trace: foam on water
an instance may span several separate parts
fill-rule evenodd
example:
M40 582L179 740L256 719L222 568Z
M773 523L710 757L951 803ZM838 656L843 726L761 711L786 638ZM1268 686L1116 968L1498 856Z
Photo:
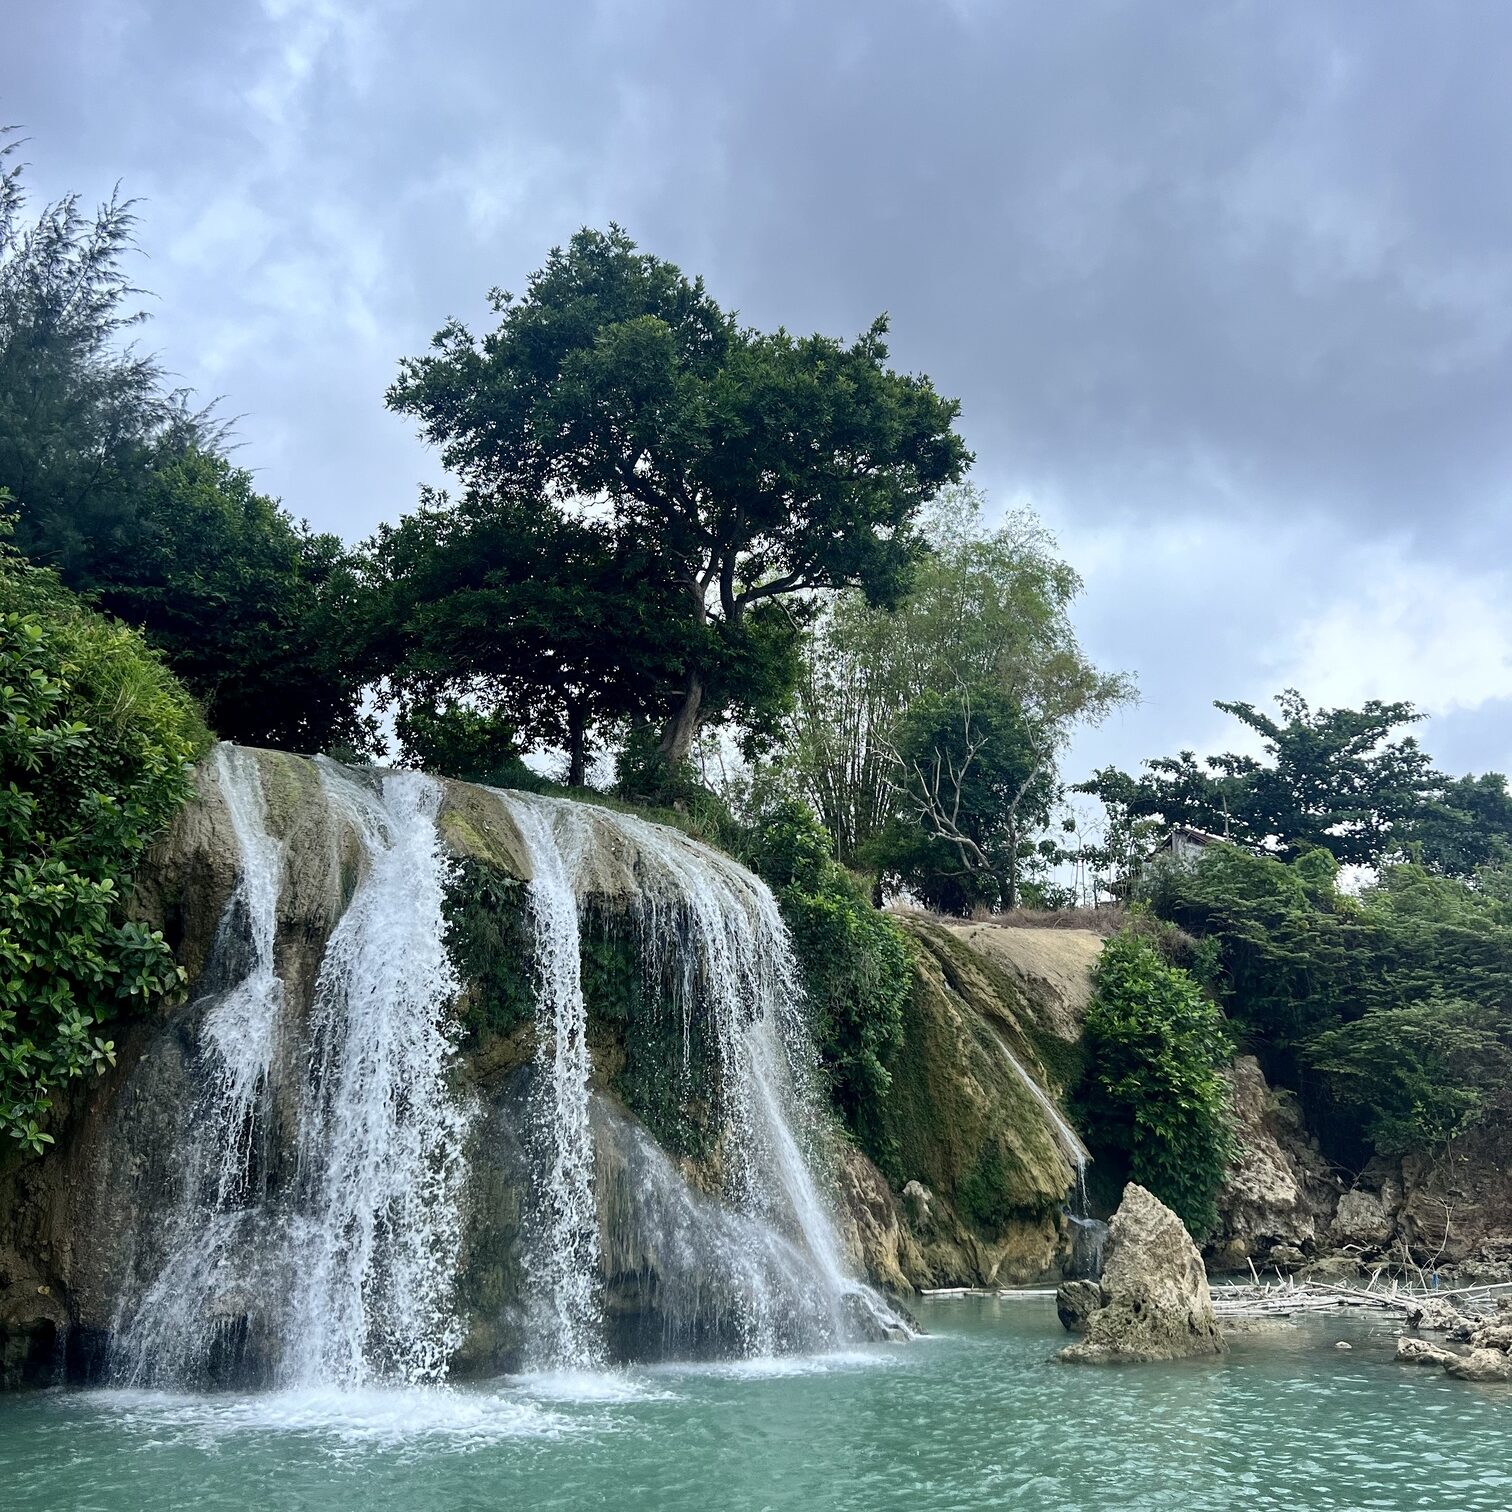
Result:
M476 1449L515 1438L554 1438L588 1426L514 1392L457 1390L439 1386L404 1388L329 1386L291 1389L255 1394L195 1395L133 1390L110 1390L92 1394L89 1403L129 1428L202 1443L244 1435L306 1435L344 1445L396 1445L432 1440L449 1449Z

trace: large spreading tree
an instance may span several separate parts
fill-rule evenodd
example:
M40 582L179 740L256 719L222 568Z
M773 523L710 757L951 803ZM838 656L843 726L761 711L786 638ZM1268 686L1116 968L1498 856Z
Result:
M751 329L669 262L640 251L622 230L581 231L530 278L524 297L493 292L498 325L480 339L457 321L443 326L426 355L406 360L388 398L392 409L413 416L475 497L536 499L561 515L606 521L619 544L647 551L676 590L687 646L665 700L661 756L672 765L684 760L709 710L722 665L741 664L769 647L792 663L772 614L754 637L751 626L764 605L797 622L811 613L817 590L857 586L873 603L897 600L920 553L915 517L942 485L960 479L970 457L954 426L959 405L937 394L927 379L890 370L882 318L855 342ZM745 666L744 683L761 685L760 671Z

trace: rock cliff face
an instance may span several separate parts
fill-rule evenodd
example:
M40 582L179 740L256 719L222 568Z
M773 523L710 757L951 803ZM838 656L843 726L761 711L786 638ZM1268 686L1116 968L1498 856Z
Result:
M1330 1220L1341 1195L1340 1185L1305 1130L1294 1098L1269 1088L1256 1058L1241 1055L1226 1072L1240 1153L1229 1170L1218 1198L1219 1227L1208 1243L1209 1263L1217 1270L1241 1268L1246 1262L1294 1264L1326 1247Z
M1103 1305L1086 1315L1081 1292L1087 1283L1069 1283L1062 1311L1075 1321L1085 1316L1085 1338L1059 1352L1063 1362L1101 1364L1137 1363L1222 1354L1225 1348L1214 1316L1210 1290L1200 1254L1179 1218L1143 1187L1130 1182L1110 1224L1106 1265L1100 1285Z
M881 1122L895 1142L903 1242L896 1249L902 1271L916 1287L1013 1284L1058 1277L1071 1242L1062 1209L1085 1151L1053 1100L1080 1075L1079 1028L1090 992L1090 969L1102 942L1090 932L1011 929L990 925L949 925L908 914L898 915L918 949L915 987L905 1016L903 1049L890 1067L893 1083Z

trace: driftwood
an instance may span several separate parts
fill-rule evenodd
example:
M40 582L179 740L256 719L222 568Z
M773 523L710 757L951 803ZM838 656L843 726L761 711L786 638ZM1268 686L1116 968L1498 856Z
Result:
M1370 1308L1393 1312L1415 1321L1434 1301L1446 1301L1457 1307L1490 1300L1499 1293L1512 1292L1512 1283L1496 1283L1480 1286L1438 1290L1427 1287L1404 1287L1394 1281L1390 1288L1377 1288L1374 1279L1365 1287L1315 1280L1296 1280L1279 1276L1274 1284L1261 1280L1251 1264L1253 1282L1219 1284L1212 1287L1214 1310L1219 1317L1267 1316L1287 1316L1298 1313L1335 1312L1355 1308Z

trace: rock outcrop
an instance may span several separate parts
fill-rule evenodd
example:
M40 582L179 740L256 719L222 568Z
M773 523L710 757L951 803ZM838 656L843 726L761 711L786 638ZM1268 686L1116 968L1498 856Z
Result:
M904 1013L903 1048L891 1066L892 1087L879 1121L896 1149L903 1222L913 1243L900 1249L910 1281L917 1287L1019 1284L1058 1276L1071 1239L1060 1210L1075 1179L1071 1150L1024 1079L1026 1074L1053 1098L1079 1069L1074 979L1079 976L1081 1009L1091 988L1088 968L1102 942L1089 932L944 925L916 915L898 915L917 947L914 990ZM1037 941L1040 935L1056 936L1057 986L1046 985L1041 1000L1033 983L1048 983L1050 970ZM1031 965L1009 966L1021 957Z
M1028 1282L1060 1275L1071 1240L1061 1205L1074 1180L1074 1150L1048 1104L1080 1074L1078 1037L1101 939L1094 934L904 920L919 949L916 983L884 1121L899 1153L894 1188L863 1154L844 1148L836 1170L842 1242L873 1284L900 1295L919 1287ZM95 1376L123 1293L162 1271L168 1227L183 1181L172 1154L206 1074L200 1025L245 972L244 918L224 926L243 863L227 798L210 764L138 881L134 910L171 942L190 979L188 996L146 1020L114 1025L118 1065L60 1096L52 1124L59 1143L44 1159L0 1161L0 1387ZM482 1110L467 1158L473 1191L457 1296L467 1335L455 1363L459 1375L514 1366L525 1321L508 1301L520 1294L521 1075L535 1053L529 993L512 1003L523 966L521 926L501 917L532 877L531 855L515 823L491 794L465 783L442 782L437 828L467 887L457 895L466 907L492 911L461 970L466 986L457 1010L467 1033L455 1073ZM672 1020L655 1022L672 1049L597 1006L589 1003L595 1134L609 1228L629 1214L719 1243L718 1210L699 1193L718 1191L719 1148L698 1149L711 1109L692 1108L684 1130L662 1127L647 1104L666 1094L668 1056L689 1053ZM327 943L368 873L369 861L353 820L325 794L320 766L308 758L267 750L252 753L266 803L265 829L280 855L274 957L291 1021L310 1014ZM645 1353L643 1330L663 1331L670 1305L697 1287L677 1252L641 1246L630 1223L625 1244L606 1243L604 1284L618 1344ZM624 907L641 885L632 849L601 835L591 896L605 917ZM236 1326L296 1282L287 1275L248 1270L202 1304ZM259 1126L258 1179L281 1180L300 1113L278 1090ZM270 1357L252 1328L236 1336L226 1377L257 1378ZM633 967L605 954L594 962L595 984L635 983ZM279 1060L271 1082L282 1089L299 1081ZM372 787L376 774L352 769L346 779Z
M1069 1332L1085 1335L1093 1314L1105 1305L1105 1299L1100 1283L1089 1280L1073 1280L1061 1284L1056 1291L1057 1314L1062 1326Z
M1313 1141L1306 1134L1295 1098L1269 1088L1257 1059L1241 1055L1226 1072L1239 1150L1218 1195L1219 1227L1208 1247L1209 1260L1215 1270L1240 1269L1251 1259L1293 1269L1318 1249L1327 1231L1329 1217L1339 1197L1339 1186Z
M1398 1338L1395 1358L1402 1363L1440 1368L1456 1363L1460 1358L1456 1353L1430 1341L1410 1335L1403 1335Z
M1179 1217L1144 1188L1130 1182L1110 1225L1106 1263L1101 1283L1102 1306L1088 1317L1086 1338L1062 1350L1057 1358L1068 1363L1136 1363L1223 1354L1225 1347L1216 1322L1207 1278L1198 1249Z
M851 1263L874 1284L896 1295L910 1295L915 1289L909 1274L922 1268L918 1246L883 1175L864 1154L850 1145L840 1151L837 1174L841 1208L841 1231Z

